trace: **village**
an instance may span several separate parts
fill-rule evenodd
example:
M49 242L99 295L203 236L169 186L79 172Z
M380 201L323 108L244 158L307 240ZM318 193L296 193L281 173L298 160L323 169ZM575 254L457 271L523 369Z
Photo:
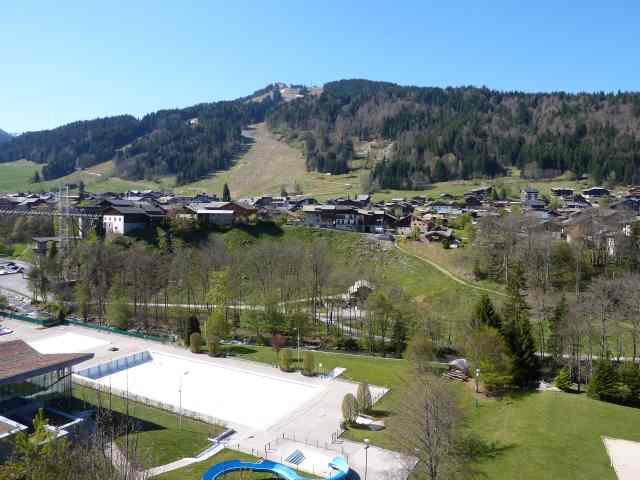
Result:
M610 234L630 233L630 225L640 216L640 187L630 187L625 191L614 192L605 187L591 187L581 191L562 187L550 188L551 198L541 194L538 189L528 187L521 190L519 197L500 196L494 186L481 186L457 196L445 192L436 197L422 196L376 201L371 193L332 198L322 203L308 195L263 195L255 197L222 200L215 195L203 193L192 197L150 190L121 193L70 193L64 190L45 193L9 193L0 197L0 216L50 216L65 215L76 218L77 231L64 233L70 238L82 238L90 228L99 228L106 235L141 236L172 220L191 222L201 227L226 228L263 221L276 221L292 225L373 234L380 239L393 240L396 236L422 242L441 242L445 248L458 248L461 244L459 229L466 221L475 224L483 218L519 211L542 229L553 233L555 238L570 241L576 237L575 226L581 224L581 219L597 212L620 224L620 228ZM45 254L48 242L60 241L60 233L56 236L33 238L36 252Z

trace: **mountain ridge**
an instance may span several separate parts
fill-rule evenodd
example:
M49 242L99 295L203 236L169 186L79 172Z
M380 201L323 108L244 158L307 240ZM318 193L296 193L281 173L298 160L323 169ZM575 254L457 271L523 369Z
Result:
M108 160L113 160L116 173L124 179L148 180L167 175L176 175L178 185L203 178L211 172L229 169L243 142L241 131L248 125L265 121L270 129L283 135L286 140L303 144L307 170L337 174L349 172L357 162L363 162L370 172L369 187L416 189L435 181L501 176L509 167L517 167L529 178L545 178L570 171L576 175L591 174L596 181L640 183L640 93L540 93L506 92L480 87L418 87L358 79L331 81L321 88L273 83L247 96L232 100L199 104L179 109L159 110L140 119L127 115L71 123L54 129L24 134L0 144L0 163L24 158L44 165L42 173L45 179L54 179Z

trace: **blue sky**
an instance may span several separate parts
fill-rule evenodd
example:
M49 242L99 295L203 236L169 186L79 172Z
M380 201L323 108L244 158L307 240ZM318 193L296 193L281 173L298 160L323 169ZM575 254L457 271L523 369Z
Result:
M51 128L71 121L124 113L138 116L162 108L181 107L200 102L241 97L274 81L315 84L343 78L365 78L425 86L484 85L501 90L550 91L593 91L640 90L640 1L597 1L436 1L285 1L123 1L112 0L101 2L4 2L0 14L0 128L12 132Z

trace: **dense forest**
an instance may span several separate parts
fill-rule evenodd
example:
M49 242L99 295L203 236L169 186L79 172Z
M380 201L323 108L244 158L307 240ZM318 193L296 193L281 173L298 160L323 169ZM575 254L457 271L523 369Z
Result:
M566 172L590 175L595 183L640 183L640 93L594 93L588 94L503 92L473 87L447 88L425 88L362 80L343 80L326 84L319 95L310 95L307 88L298 89L304 96L284 101L280 93L281 84L273 84L237 100L200 104L188 108L158 111L139 119L127 115L72 123L52 130L27 133L0 144L0 163L25 158L45 165L42 172L45 179L53 179L107 160L114 160L116 175L130 179L150 179L163 175L176 175L178 185L193 181L215 170L228 169L242 144L241 130L245 125L266 120L270 127L304 144L307 169L338 174L352 170L356 158L367 159L372 186L387 188L420 188L431 182L474 177L492 177L502 174L510 167L518 167L527 178L553 177ZM370 156L374 143L379 154Z
M127 115L76 122L51 130L26 133L0 145L0 162L9 162L25 158L37 163L44 163L42 174L45 180L54 179L108 160L114 160L116 175L130 179L148 179L163 175L176 175L178 184L191 182L214 170L229 168L234 154L241 146L241 129L246 125L264 120L266 112L280 102L278 92L266 96L274 87L269 86L259 92L263 98L260 102L250 101L250 97L229 101L201 104L182 109L164 110L149 114L140 119Z
M361 80L344 80L326 84L320 97L307 97L282 105L267 118L270 127L304 140L308 169L334 173L347 172L354 154L354 142L363 143L383 140L385 147L383 157L372 166L371 181L380 187L401 188L418 188L430 182L473 177L494 177L514 165L530 178L551 177L571 170L575 175L590 174L596 183L603 181L631 183L640 181L640 93L590 94L500 92L483 88L431 88L405 87L390 83Z

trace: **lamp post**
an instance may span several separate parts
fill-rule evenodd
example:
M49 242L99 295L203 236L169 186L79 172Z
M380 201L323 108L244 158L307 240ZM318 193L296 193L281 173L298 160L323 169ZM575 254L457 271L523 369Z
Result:
M318 367L320 371L321 377L323 377L323 369L322 371L323 366L321 362L320 364L319 362Z
M480 369L478 368L476 368L475 373L475 389L476 393L479 393L479 389L478 380L479 382Z
M365 471L364 480L368 479L367 478L368 462L368 450L370 446L369 439L367 438L364 439L365 447Z
M179 394L179 425L181 429L182 423L182 397L183 381L183 377L190 373L189 372L188 370L187 370L180 375Z
M300 367L300 332L299 327L296 327L297 333L297 359L298 367Z

